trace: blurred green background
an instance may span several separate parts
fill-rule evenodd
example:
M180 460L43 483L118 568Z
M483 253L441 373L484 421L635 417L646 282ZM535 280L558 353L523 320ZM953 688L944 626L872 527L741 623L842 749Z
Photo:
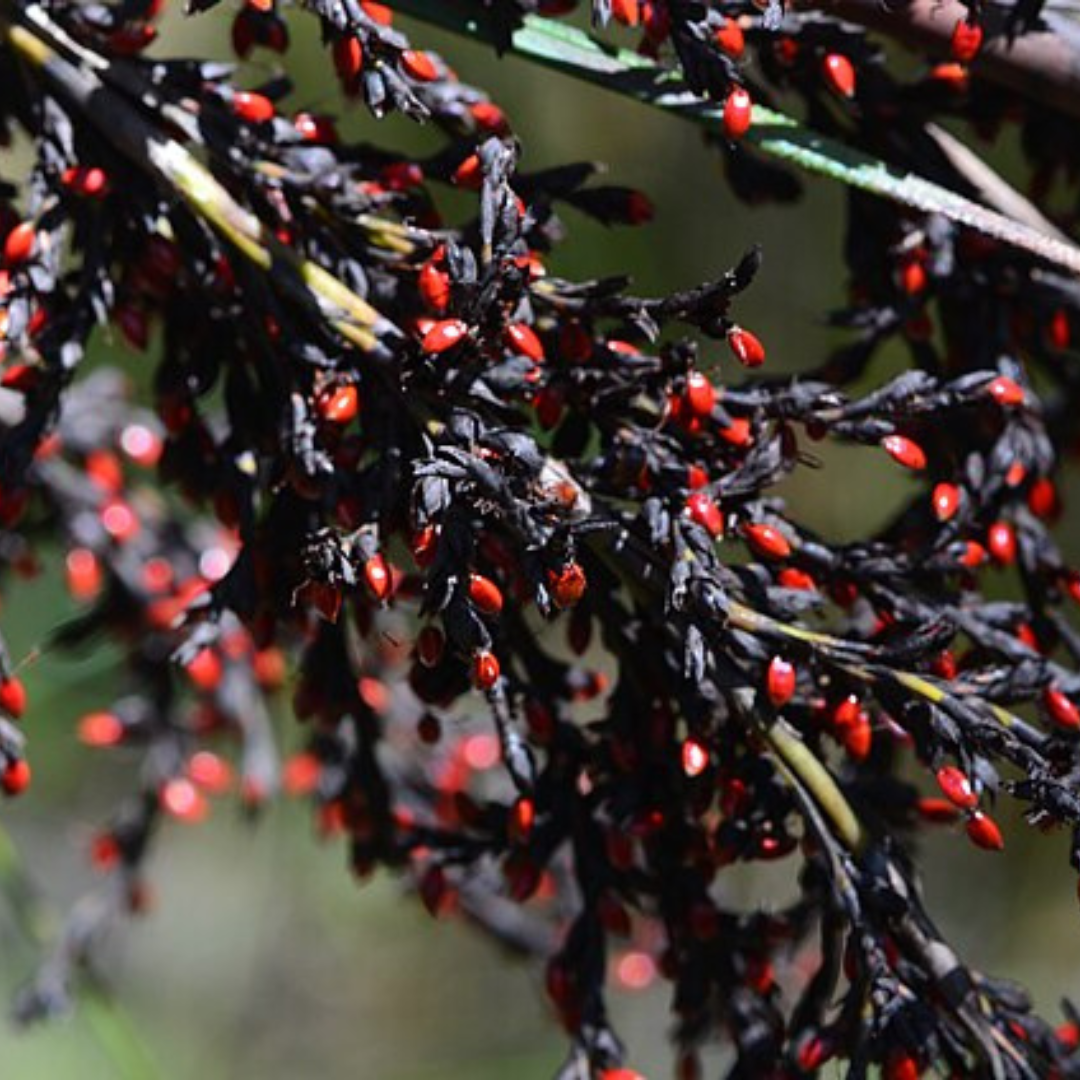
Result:
M281 804L251 828L224 802L208 825L196 829L168 826L152 863L155 910L109 946L111 986L145 1042L163 1080L362 1078L373 1080L547 1080L563 1055L563 1040L547 1014L536 973L458 923L435 924L385 876L359 889L347 872L340 846L316 843L304 806ZM738 304L739 319L768 342L771 371L798 371L817 361L833 339L820 318L847 288L838 255L842 239L842 191L822 181L808 181L805 201L798 208L748 211L729 197L718 164L695 127L434 32L420 30L413 40L443 52L465 79L486 87L507 110L526 145L525 169L587 158L606 163L612 182L640 187L654 198L659 214L650 228L607 231L568 212L571 237L553 264L568 277L631 271L640 292L655 293L692 284L725 270L753 242L763 243L766 263L756 285ZM945 833L928 844L926 887L932 908L963 953L981 967L1028 982L1045 1009L1063 992L1080 996L1080 917L1063 837L1035 838L1007 817L1008 854L1000 858L978 853L958 834ZM60 910L93 882L84 858L86 837L126 781L123 767L79 751L72 735L76 717L111 700L116 688L108 654L71 658L46 654L23 669L33 705L27 722L36 773L34 795L2 810L40 888ZM833 538L851 537L882 521L910 483L877 454L824 448L825 470L804 470L787 491L800 516ZM110 1080L118 1074L98 1044L86 1011L65 1022L2 1038L0 1076ZM653 1078L671 1074L663 991L615 994L615 1013L636 1066ZM52 566L44 576L10 590L2 617L15 657L26 656L69 610ZM295 105L336 111L338 105L310 18L293 18ZM225 56L229 10L192 21L171 17L164 38L166 52ZM349 111L342 127L356 137L409 149L432 146L430 135L397 118L379 125L359 109ZM0 911L5 962L0 969L0 997L9 997L33 963ZM1067 522L1066 552L1077 550L1077 524ZM723 377L729 360L714 355ZM1065 497L1078 495L1071 477Z

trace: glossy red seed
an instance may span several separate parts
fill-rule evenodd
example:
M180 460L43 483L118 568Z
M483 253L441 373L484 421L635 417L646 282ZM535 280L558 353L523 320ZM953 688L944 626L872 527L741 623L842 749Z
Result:
M392 24L393 18L393 14L391 10L387 5L370 0L361 0L361 8L366 15L374 22L380 25L387 26Z
M104 711L88 713L79 720L77 731L79 740L87 746L100 748L116 745L123 739L125 730L122 721L112 713Z
M347 85L354 83L363 69L363 47L359 39L354 36L349 36L335 40L332 50L333 59L336 71L341 81Z
M1032 513L1043 521L1054 517L1061 511L1056 487L1053 481L1046 477L1042 477L1034 481L1028 492L1027 499L1027 504Z
M13 718L18 719L24 715L27 703L27 695L24 684L15 675L0 680L0 708Z
M86 601L94 598L100 591L103 575L99 561L93 551L87 548L75 548L70 551L65 559L65 573L67 589L72 597L78 601Z
M472 674L474 685L481 690L489 690L496 685L500 676L500 666L497 657L489 651L481 650L475 654L473 661Z
M411 553L416 564L419 568L425 568L431 565L437 552L438 533L434 526L428 525L414 533L410 542Z
M999 827L993 819L981 811L976 810L968 819L966 826L967 835L974 844L986 850L1002 850L1004 846L1004 840Z
M1025 400L1025 394L1023 388L1012 379L1006 376L998 376L987 385L987 392L1001 407L1014 407L1023 404Z
M823 70L825 79L829 87L841 97L850 98L854 96L856 88L856 74L852 62L844 55L837 53L830 53L825 56L823 63Z
M319 396L317 410L320 416L328 422L343 425L350 423L357 415L359 411L359 396L356 388L353 384L330 389Z
M474 573L469 576L468 587L468 595L475 606L483 613L490 616L498 615L502 610L504 602L503 594L497 585L492 580L481 574Z
M722 121L725 134L729 139L734 140L742 138L750 128L752 121L752 101L748 92L743 87L732 89L725 102L722 115Z
M728 331L727 338L729 347L736 358L744 367L755 368L763 364L766 358L765 348L759 339L751 332L743 328L735 326Z
M304 112L300 112L294 117L293 124L296 131L305 141L318 144L333 145L339 141L337 129L332 119L326 116Z
M1062 691L1056 687L1050 686L1045 689L1043 695L1043 704L1052 720L1062 728L1070 730L1080 729L1080 708Z
M525 323L518 322L510 324L506 329L505 336L505 343L508 349L518 355L522 355L540 364L545 358L544 348L539 338L533 329Z
M817 591L817 583L811 575L800 569L793 567L781 569L777 576L777 581L783 588L794 589L802 591Z
M693 371L687 376L684 400L695 415L703 417L709 416L712 412L716 402L716 391L708 377L699 371Z
M951 803L960 809L973 809L978 803L978 796L974 790L966 773L956 766L946 765L937 770L936 780L942 792Z
M970 63L977 55L981 47L983 39L983 30L978 24L972 23L965 18L960 18L956 23L953 30L950 43L950 49L953 59L961 63Z
M986 547L994 561L1003 566L1011 565L1016 562L1017 552L1017 540L1015 531L1012 525L1005 521L997 521L988 528Z
M943 482L936 485L933 491L931 500L935 516L940 522L946 522L952 518L959 507L961 496L960 489L954 484Z
M10 266L16 266L28 261L33 252L36 241L36 230L33 224L29 222L22 222L14 227L8 234L5 240L3 248L3 260Z
M202 750L192 755L187 765L188 778L201 789L211 794L224 794L233 784L233 770L227 761L213 752Z
M14 797L23 793L30 785L32 776L29 764L23 759L8 762L0 774L0 787L7 796Z
M928 797L921 797L916 802L915 807L918 814L926 821L934 823L948 823L954 821L959 815L959 810L953 803L945 799Z
M927 461L925 453L919 445L911 439L903 435L893 434L882 439L881 445L894 461L906 468L916 471L920 471L926 467Z
M509 128L505 112L497 105L491 102L477 102L467 107L470 113L479 126L487 131L495 133L503 133Z
M688 517L703 528L715 539L723 536L725 523L723 514L716 502L703 491L695 491L686 499L685 510Z
M389 597L392 586L392 577L389 565L382 554L378 553L366 560L363 567L363 576L368 589L376 601L383 602Z
M967 568L976 568L982 565L988 557L985 547L976 541L967 541L963 546L962 552L958 560L961 565Z
M231 102L232 111L239 118L252 123L263 123L272 119L275 113L274 106L270 99L263 95L254 92L242 91L235 94Z
M163 811L179 821L191 824L204 820L209 810L209 803L191 780L183 777L177 777L165 782L159 793L159 802Z
M1069 314L1066 310L1061 308L1054 310L1047 327L1047 337L1052 347L1060 351L1068 349L1071 342L1071 326Z
M61 177L64 187L79 197L88 198L100 198L107 194L109 189L108 176L104 170L98 167L76 166L65 170Z
M766 685L767 694L774 707L781 708L789 702L795 693L796 685L796 670L793 664L779 656L775 656L771 660L767 670Z
M893 1051L888 1056L884 1066L882 1080L918 1080L921 1074L921 1069L916 1059L908 1053L901 1051Z
M438 79L438 70L432 58L425 52L417 50L406 50L402 52L400 60L402 69L415 80L423 82L430 82Z
M638 25L641 17L641 13L639 0L611 0L611 12L614 19L624 25L632 28Z
M468 335L468 326L460 320L451 319L437 322L424 334L421 344L423 351L430 355L437 355L447 351L460 343Z
M535 821L535 803L529 797L519 797L511 808L508 823L508 836L512 843L523 843L527 842L532 832Z
M764 558L781 559L788 557L791 553L790 543L780 530L769 524L758 523L745 526L743 533L744 537L754 553Z
M736 59L741 57L745 49L745 36L741 26L736 19L726 16L723 25L714 32L714 40L718 48L731 58Z
M851 757L858 761L863 761L868 757L872 746L873 731L869 715L863 710L859 710L854 723L844 728L841 735L844 746Z
M580 601L587 587L587 579L583 568L577 562L571 562L557 570L551 570L548 574L548 587L555 605L562 609L572 608Z
M421 296L428 307L437 312L443 312L448 307L451 296L451 282L449 274L437 267L433 261L427 261L421 269L418 280L418 285Z
M707 748L696 739L690 738L682 743L681 754L682 768L686 776L693 778L699 776L709 765L709 753Z

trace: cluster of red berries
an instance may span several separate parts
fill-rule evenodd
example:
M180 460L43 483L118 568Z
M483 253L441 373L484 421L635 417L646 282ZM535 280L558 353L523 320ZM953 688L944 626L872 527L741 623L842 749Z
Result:
M852 202L850 340L807 378L769 374L764 343L733 314L761 259L755 250L715 281L657 300L600 282L568 283L547 270L563 204L610 223L644 224L653 214L643 194L593 183L588 165L523 174L504 112L433 53L412 47L383 4L314 2L343 95L438 124L447 147L425 161L343 141L331 116L292 106L284 79L243 90L218 65L138 58L155 36L156 2L48 11L26 25L58 59L39 72L0 49L0 114L26 126L39 158L20 208L0 190L0 559L16 575L39 572L35 544L60 539L67 588L82 610L60 644L107 632L128 657L131 691L82 717L77 736L92 748L141 747L145 763L132 793L92 841L91 860L127 887L112 894L134 912L147 906L142 864L157 820L204 821L214 797L233 791L253 811L278 789L313 800L321 834L344 843L353 872L406 867L433 915L464 906L473 919L544 954L548 996L573 1045L563 1076L631 1080L604 1006L609 950L621 984L673 983L680 1077L698 1077L700 1046L719 1033L731 1041L741 1075L799 1077L837 1058L876 1063L894 1080L940 1068L976 1075L990 1047L1064 1076L1075 1044L1045 1025L1018 995L967 969L933 929L902 846L919 824L947 822L987 851L1003 847L993 800L1012 794L1040 826L1079 825L1080 652L1066 610L1080 602L1080 575L1056 547L1058 449L1078 436L1070 350L1076 291L1002 244L876 203ZM692 88L721 101L725 143L752 131L752 101L737 63L752 44L769 83L801 93L837 127L895 104L899 91L866 38L832 21L732 5L613 0L597 6L663 58L669 41ZM857 444L906 470L913 498L877 536L839 544L794 520L775 489L824 438ZM133 350L160 343L151 410L135 404L115 374L74 375L95 326L107 320ZM14 796L29 784L21 716L32 719L16 660L0 649L0 788ZM745 912L726 905L720 887L729 866L798 860L798 897ZM232 22L236 54L288 50L290 25L275 0L246 0ZM123 130L98 129L71 85L97 80L155 153L135 153ZM305 745L280 762L264 699L288 682ZM863 376L890 339L911 350L912 368L865 391ZM952 35L954 63L970 63L982 38L967 20ZM476 216L445 218L449 187L476 193ZM51 1010L54 978L21 997L23 1016ZM210 165L193 188L183 139ZM992 600L1007 573L1023 598ZM574 4L525 5L555 16Z

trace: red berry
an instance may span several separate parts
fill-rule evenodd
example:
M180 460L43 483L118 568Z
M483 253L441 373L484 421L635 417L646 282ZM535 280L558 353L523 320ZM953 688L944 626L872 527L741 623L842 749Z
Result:
M31 257L36 241L36 231L34 225L29 222L22 222L14 227L7 235L3 249L3 258L8 265L15 266L25 262Z
M852 62L844 55L837 53L830 53L824 58L823 69L826 81L833 91L844 98L853 98L856 87L856 74Z
M967 18L960 18L956 23L952 33L950 47L953 58L960 63L970 63L976 56L980 50L983 39L983 30L978 24L969 22Z
M745 37L742 28L736 19L729 16L725 18L724 25L714 32L714 40L718 48L731 58L736 59L741 57L745 48Z
M163 811L176 819L185 823L197 823L205 818L209 810L209 806L204 796L188 778L177 777L165 782L159 793L159 802Z
M943 482L936 485L932 494L932 503L935 515L939 521L944 522L952 518L959 507L961 495L960 489L954 484Z
M505 342L508 348L518 355L522 355L532 360L536 363L541 363L545 358L544 348L539 338L530 326L524 323L518 322L510 324L506 329L505 336Z
M725 135L733 141L742 138L750 128L752 120L752 101L750 95L744 88L739 87L732 90L725 101L722 118Z
M817 584L811 575L800 569L792 567L788 567L781 570L777 576L778 583L784 588L806 591L817 591Z
M716 502L703 491L695 491L687 498L685 506L688 517L707 531L714 539L722 537L724 532L724 516Z
M0 774L0 786L5 794L11 797L17 796L24 792L29 786L32 778L31 769L28 763L23 759L9 761Z
M426 52L415 50L404 50L400 59L403 70L415 80L423 82L430 82L438 79L438 70L433 60Z
M532 832L535 820L535 804L532 799L525 797L519 797L511 808L508 823L508 834L512 843L523 843L527 842Z
M919 445L911 439L903 435L893 434L882 439L881 444L887 453L899 464L914 471L919 471L925 468L927 463L925 453Z
M1027 499L1028 507L1035 516L1044 520L1055 517L1060 510L1060 505L1056 487L1053 481L1046 477L1042 477L1035 480L1028 492Z
M361 0L361 8L366 15L375 23L386 26L391 25L393 18L393 14L390 8L386 5L379 3L374 0Z
M100 748L116 745L123 739L125 730L123 722L114 714L106 711L99 711L82 716L78 724L78 739L87 746Z
M975 810L968 819L966 826L967 833L972 842L978 846L987 850L1002 850L1004 846L1004 840L999 827L993 819L981 811Z
M750 368L755 368L764 363L766 357L765 348L759 339L751 332L735 325L728 331L727 338L730 349L738 361L744 366Z
M66 583L69 592L75 600L82 601L93 599L100 591L103 576L99 560L90 548L73 548L65 558Z
M27 695L23 682L16 677L12 676L0 680L0 707L13 718L18 719L23 716L27 703Z
M782 559L788 557L791 553L790 543L780 530L769 524L758 523L745 526L743 533L744 537L755 554L763 558L776 559Z
M987 549L994 560L1002 566L1012 565L1015 561L1017 554L1017 541L1015 531L1012 525L1005 521L997 521L990 526L987 535Z
M253 123L263 123L272 119L275 113L274 104L264 95L252 92L242 91L235 94L231 102L232 112L241 119Z
M863 761L868 757L871 749L873 732L869 715L865 710L859 709L855 717L854 722L844 727L841 732L841 739L850 756L857 761Z
M349 424L357 415L359 410L359 396L356 387L352 385L344 385L333 389L329 389L319 396L317 407L319 414L326 421L341 425Z
M421 269L418 280L418 285L421 296L426 304L436 312L442 312L448 307L451 296L451 284L449 274L439 269L434 262L429 260Z
M1043 703L1052 720L1061 727L1070 730L1080 729L1080 709L1063 691L1051 685L1044 690Z
M347 88L354 85L363 67L363 47L359 39L353 35L336 39L332 49L334 63L338 76Z
M888 1056L884 1065L882 1080L919 1080L921 1069L916 1059L908 1053L901 1051L893 1051Z
M548 587L555 605L562 609L571 608L581 600L587 585L587 579L583 568L576 562L570 562L559 569L548 571Z
M494 616L499 614L502 610L504 601L502 593L498 586L490 579L477 573L470 574L468 585L468 594L474 605L485 615Z
M421 344L423 351L430 355L437 355L445 352L457 345L465 338L468 332L468 327L464 322L454 319L436 322L424 335Z
M334 145L339 141L338 133L333 121L330 117L306 112L298 112L292 121L296 131L305 141L319 144Z
M382 553L377 553L366 560L363 567L364 580L370 592L377 601L382 602L389 597L392 586L392 577L389 565Z
M698 416L705 417L711 414L716 402L716 391L707 376L700 372L694 371L689 374L686 381L685 400L692 413Z
M62 175L61 180L64 186L75 195L86 198L100 198L107 194L109 187L108 176L104 170L97 167L76 166L66 169Z
M982 565L987 560L987 553L985 548L981 544L976 541L967 541L963 546L962 553L958 560L961 565L967 568L973 569Z
M223 671L220 657L216 650L209 646L200 650L185 666L185 671L193 685L199 690L208 692L214 690L220 683Z
M709 751L702 743L695 739L689 738L682 744L681 755L682 767L685 774L691 778L698 777L709 765Z
M611 0L611 12L614 19L624 25L632 28L637 26L640 20L640 7L639 0Z
M1002 407L1011 407L1018 406L1024 403L1025 395L1023 388L1012 379L1006 376L998 376L987 385L987 393Z
M789 702L795 693L796 685L796 671L795 666L778 655L771 660L767 670L766 688L769 699L776 708L780 708Z
M500 665L496 656L488 650L481 650L476 653L473 659L473 680L476 687L482 690L489 690L495 686L500 676Z
M936 774L936 780L942 792L953 805L962 809L973 809L978 803L978 796L974 790L966 773L957 767L948 765L939 769Z

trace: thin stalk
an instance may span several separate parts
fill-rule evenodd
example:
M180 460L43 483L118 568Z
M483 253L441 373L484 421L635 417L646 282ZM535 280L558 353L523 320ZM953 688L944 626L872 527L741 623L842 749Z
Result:
M766 154L800 168L925 213L940 214L957 223L1032 254L1080 277L1080 247L984 206L917 175L899 170L872 156L819 133L783 113L754 104L754 122L742 141ZM526 15L510 37L509 52L640 102L722 131L722 107L691 93L678 74L628 50L607 47L576 28L540 16ZM477 5L469 0L391 0L389 5L419 20L492 45L497 37Z

